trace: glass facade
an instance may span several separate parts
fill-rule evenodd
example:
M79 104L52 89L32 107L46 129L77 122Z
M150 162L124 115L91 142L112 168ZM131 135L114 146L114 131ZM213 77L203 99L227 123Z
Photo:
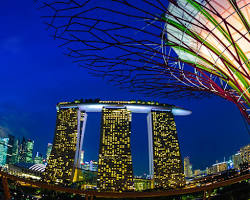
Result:
M184 160L184 173L185 177L192 177L193 175L192 166L190 162L189 157L185 157Z
M34 160L34 164L42 164L43 162L43 158L41 153L37 152L35 157Z
M179 187L184 185L184 177L182 164L178 139L177 135L176 126L172 112L168 111L152 110L148 115L149 137L150 171L152 173L152 177L154 181L155 188L174 188Z
M19 152L19 162L22 163L33 163L33 153L34 141L29 139L27 141L24 137L21 144L20 143Z
M34 141L32 140L28 140L26 144L26 163L33 163L33 153Z
M18 163L19 159L18 161L18 139L17 139L13 136L9 134L8 137L9 138L8 145L7 155L6 162L8 164L14 164Z
M3 138L0 138L0 166L4 166L6 164L7 152L8 148L8 144L9 138L7 137Z
M53 144L49 143L48 143L46 155L46 159L48 162L49 158L52 148Z
M43 179L48 182L59 183L69 183L73 181L74 174L76 169L79 164L80 167L80 153L82 142L82 132L84 132L84 128L82 126L85 124L87 115L79 110L79 108L62 108L57 110L57 114L56 127L53 145L46 169L44 173Z
M130 190L134 190L133 178L132 161L130 142L131 126L131 112L125 108L103 108L102 113L102 117L101 134L99 150L98 171L97 187L101 191L118 191L120 192Z

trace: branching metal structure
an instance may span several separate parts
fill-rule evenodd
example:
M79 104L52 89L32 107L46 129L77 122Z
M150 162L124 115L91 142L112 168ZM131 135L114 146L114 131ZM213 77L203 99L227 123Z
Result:
M60 41L60 45L68 56L72 57L76 63L85 68L91 69L96 75L105 76L108 80L112 81L120 87L145 94L179 98L185 96L197 97L213 93L222 97L236 104L245 118L250 123L249 111L250 99L250 64L249 60L250 50L250 0L244 0L114 0L40 0L39 7L48 12L43 16L47 24L51 28L54 37Z

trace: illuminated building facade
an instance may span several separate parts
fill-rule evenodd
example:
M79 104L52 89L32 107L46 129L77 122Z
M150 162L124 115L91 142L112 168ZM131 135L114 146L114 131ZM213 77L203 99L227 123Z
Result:
M34 141L32 140L23 138L21 145L20 143L19 152L19 162L22 163L33 163L33 153Z
M85 151L81 150L80 157L80 164L83 165L84 165L84 152Z
M81 112L78 108L59 108L57 112L56 128L55 133L53 146L49 157L48 164L45 171L43 179L48 182L68 183L73 181L75 170L77 168L80 166L80 153L82 146L83 134L84 132L87 115L85 112Z
M43 158L41 153L37 152L35 157L34 160L34 164L42 164L43 162Z
M232 156L233 164L234 168L236 169L240 168L240 164L242 163L242 160L240 152L237 153Z
M3 138L0 138L0 166L4 166L6 163L7 153L8 145L7 147L9 138L7 137Z
M96 161L90 160L92 161L86 161L82 163L81 161L81 163L82 167L80 167L84 170L91 171L97 171L98 169L98 162ZM82 157L82 154L81 155Z
M151 174L155 184L155 188L173 188L184 185L184 177L182 164L178 139L177 135L176 126L173 115L171 111L153 110L148 114L149 146L150 170L150 174Z
M8 137L9 138L8 145L7 155L6 162L8 164L14 164L18 163L18 139L17 139L12 135L9 134Z
M57 117L56 128L53 146L44 175L44 180L48 182L57 182L61 183L79 181L78 175L82 170L93 171L97 170L97 188L101 191L116 191L120 192L130 190L134 190L131 149L130 144L132 113L144 113L148 114L150 170L151 176L156 183L156 187L161 187L165 188L172 187L181 186L184 181L183 171L181 165L180 155L176 129L173 115L182 116L191 114L191 111L170 105L151 101L102 101L97 99L95 100L77 100L73 102L60 102L57 106ZM87 112L102 112L102 120L98 164L93 162L88 163L83 161L82 141L83 141Z
M245 146L241 148L240 149L240 153L242 162L245 163L250 163L250 144Z
M52 148L53 144L49 143L48 143L46 155L46 159L48 162L49 158Z
M190 162L189 157L185 157L184 160L184 173L185 177L192 177L193 175L192 166Z
M102 109L102 119L100 145L99 150L98 173L98 178L97 187L102 191L125 191L134 189L133 185L133 179L132 160L130 144L131 124L131 112L125 108L109 108L107 107Z
M134 183L135 191L141 191L151 189L155 188L154 187L153 185L154 185L152 180L150 179L134 178Z
M26 163L33 163L33 153L34 141L29 139L28 141L27 139L26 146Z

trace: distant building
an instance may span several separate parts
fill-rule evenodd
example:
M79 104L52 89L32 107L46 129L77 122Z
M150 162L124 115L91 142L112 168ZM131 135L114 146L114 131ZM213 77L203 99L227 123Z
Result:
M76 168L80 168L80 152L82 148L82 133L84 133L86 120L87 120L87 113L83 112L78 108L58 108L57 113L56 127L53 145L49 158L47 166L43 176L43 180L49 183L62 183L66 184L72 182L73 182L75 172Z
M152 189L154 188L154 184L152 179L146 179L138 178L134 178L134 186L136 191L142 191Z
M208 174L213 174L225 171L225 169L226 171L228 167L227 166L227 162L222 162L214 164L209 168L208 169Z
M34 164L43 164L43 158L41 153L37 152L35 157L34 160Z
M8 137L9 138L8 143L7 155L6 159L6 163L9 164L14 164L18 163L18 147L19 147L18 145L19 141L14 136L9 134Z
M132 162L130 142L131 126L131 111L130 111L123 107L121 108L107 108L103 107L102 114L101 137L99 151L98 172L97 187L102 191L125 191L134 189L133 185L133 175Z
M9 138L7 137L3 137L5 138L0 138L0 166L4 166L6 163L7 156L8 144Z
M89 168L90 171L98 171L98 162L96 161L90 161Z
M250 144L245 146L241 148L240 149L240 153L242 162L245 163L250 163Z
M48 143L46 155L46 160L48 161L49 160L49 156L50 156L53 144L49 143Z
M202 173L203 172L199 169L195 170L194 171L194 176L196 177L201 175ZM185 164L184 165L185 167ZM185 170L184 171L185 173Z
M90 162L88 161L86 161L81 164L81 168L87 171L91 170L90 169Z
M14 161L18 159L13 159L13 156L17 156L16 157L18 156L18 142L17 144L17 148L15 150L17 150L17 152L12 151L14 150L15 147L15 137L9 134L8 137L9 138L8 145L7 155L6 162L8 164L15 164L11 161Z
M24 138L23 139L19 147L19 162L22 163L33 163L33 153L34 141L29 139L28 140Z
M85 151L81 150L80 157L80 164L83 165L84 163L84 152Z
M91 161L93 160L89 161L85 161L81 166L81 168L87 171L98 171L98 162L96 161Z
M227 165L227 169L233 169L234 167L233 161L230 159L227 161L226 160Z
M232 156L233 163L235 170L236 168L237 170L242 162L241 155L239 152L237 153Z
M189 157L185 157L184 160L184 173L185 177L192 177L193 175L192 166L190 162Z

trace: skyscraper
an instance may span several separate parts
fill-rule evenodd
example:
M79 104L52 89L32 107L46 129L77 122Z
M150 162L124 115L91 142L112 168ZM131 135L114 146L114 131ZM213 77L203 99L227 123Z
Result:
M80 164L83 165L84 163L84 152L85 151L81 150L80 157Z
M42 164L43 162L43 158L41 153L37 152L35 157L34 160L34 164Z
M29 139L26 141L26 163L33 163L33 153L34 141Z
M192 166L190 162L189 157L185 157L184 160L184 173L185 177L192 177L193 175Z
M242 160L240 152L238 152L232 156L233 164L235 169L239 168L241 163L242 163Z
M24 137L19 147L19 162L22 163L33 163L33 153L34 141L30 139L26 139Z
M250 161L250 144L249 144L245 146L241 148L240 149L240 153L242 162L245 163L249 163Z
M8 137L9 138L8 145L7 155L6 162L8 164L13 164L18 163L18 139L17 139L12 135L9 134Z
M53 146L46 170L43 177L46 182L57 182L64 183L79 180L77 176L83 156L82 151L82 143L87 114L87 112L102 112L102 120L99 153L97 186L100 191L120 191L134 190L131 149L130 145L131 125L131 113L148 113L150 173L156 188L168 188L182 186L184 183L184 178L176 129L173 115L188 115L192 112L171 105L150 101L125 101L77 100L73 102L62 102L57 105L57 115L56 128ZM90 169L90 163L85 163L86 165L82 166L83 169ZM96 164L94 168L92 165L93 171L97 166Z
M114 107L107 107L102 109L102 115L101 136L99 149L98 172L97 187L102 191L120 191L133 190L133 179L132 160L130 143L131 125L131 112L124 107L120 108Z
M150 173L153 177L155 186L155 188L172 188L184 185L184 178L181 157L176 128L176 126L173 115L171 111L156 110L152 110L148 115L149 145Z
M53 144L49 143L48 143L46 155L46 160L48 161L49 160L49 156L50 156Z
M56 127L53 145L46 169L43 178L45 181L50 182L67 183L72 182L74 177L75 169L80 167L80 154L82 147L82 142L85 126L87 115L85 112L81 112L78 108L62 108L58 107L57 114Z
M9 138L7 137L3 137L5 138L0 138L0 166L4 166L6 164L7 152L8 148L8 144Z

